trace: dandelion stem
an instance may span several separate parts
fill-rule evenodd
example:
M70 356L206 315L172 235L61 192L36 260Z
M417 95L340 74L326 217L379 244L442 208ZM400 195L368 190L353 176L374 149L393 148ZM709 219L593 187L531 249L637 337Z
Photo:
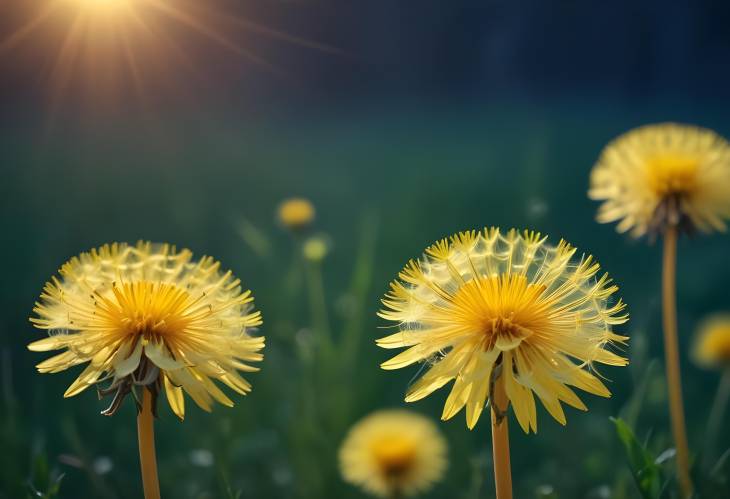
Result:
M678 233L676 225L670 225L664 235L663 264L662 292L663 308L663 321L666 373L668 386L672 431L676 449L678 478L683 497L688 499L691 495L693 488L689 473L689 453L685 426L679 358L677 329L676 294L676 262Z
M321 337L317 338L322 342L327 354L331 353L333 348L333 342L330 331L322 271L320 262L315 262L305 261L308 289L310 305L310 311L315 331Z
M705 455L707 459L711 458L714 452L714 448L727 406L728 400L730 397L730 368L726 368L723 373L713 402L708 420L705 444Z
M491 402L492 432L492 440L495 484L496 492L496 499L512 499L512 487L508 429L508 421L505 416L508 406L508 401L502 380L498 380L494 385L494 391Z
M143 391L143 399L141 409L137 417L138 431L138 439L142 479L145 499L160 499L160 495L157 471L154 438L153 416L152 407L152 394L146 387Z

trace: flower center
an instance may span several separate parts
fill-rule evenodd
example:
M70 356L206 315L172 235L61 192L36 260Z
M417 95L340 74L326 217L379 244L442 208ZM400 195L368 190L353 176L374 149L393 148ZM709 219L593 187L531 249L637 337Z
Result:
M479 336L479 340L486 352L496 347L502 351L511 350L519 346L521 342L532 335L534 330L544 327L548 321L549 306L542 297L546 286L529 283L526 276L517 274L503 274L498 276L477 278L467 282L457 291L452 301L454 321L467 330Z
M400 436L394 435L375 442L372 449L373 454L378 465L383 473L390 479L397 479L402 477L410 471L416 459L416 449L414 443L411 439L404 438Z
M106 299L101 302L97 302L98 312L107 316L118 330L127 336L141 336L147 340L157 340L162 337L178 334L186 328L191 322L190 308L194 302L190 294L185 290L173 284L167 283L157 283L146 281L139 281L131 283L112 284L113 298Z
M659 156L650 159L647 163L647 177L650 187L658 196L663 197L673 194L685 194L693 190L695 186L699 161L695 158L673 155Z

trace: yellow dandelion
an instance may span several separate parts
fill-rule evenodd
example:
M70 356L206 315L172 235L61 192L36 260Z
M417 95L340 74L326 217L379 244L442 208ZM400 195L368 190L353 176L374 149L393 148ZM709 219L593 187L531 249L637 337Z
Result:
M278 218L281 224L292 230L300 230L311 224L314 220L316 213L314 206L308 199L302 198L290 198L282 202L278 208Z
M677 225L684 230L690 231L696 228L702 231L725 230L725 219L730 218L730 144L713 131L698 127L669 123L639 127L622 135L606 146L591 174L589 198L603 201L598 213L598 221L602 223L618 221L617 231L629 231L634 237L661 233L668 224Z
M699 365L707 367L726 368L730 368L730 315L726 314L711 317L703 322L695 336L693 355L694 359Z
M378 345L385 348L409 348L381 365L385 369L397 369L422 361L431 367L409 390L405 401L412 402L421 399L455 379L443 412L443 419L449 419L465 407L468 428L474 427L495 384L504 386L520 425L525 432L537 430L534 392L551 415L562 424L566 422L560 401L585 411L585 407L568 385L597 395L609 396L608 388L588 369L595 363L623 366L628 362L605 347L612 343L623 343L627 338L613 333L611 327L627 320L622 301L608 302L617 289L606 273L597 278L600 266L590 256L575 259L576 249L562 240L557 246L550 246L539 233L510 231L503 235L497 228L461 233L433 244L420 261L411 261L400 274L383 301L386 307L378 315L398 324L399 332L378 340Z
M621 232L629 231L633 237L662 235L663 239L662 302L666 373L673 435L677 452L676 462L683 498L691 497L693 488L689 471L689 454L682 397L676 310L676 256L678 235L682 232L725 230L725 219L730 218L730 144L713 131L697 127L668 123L640 127L617 138L605 148L591 174L589 198L604 201L599 210L597 218L601 223L618 221L617 230Z
M302 246L302 253L307 260L313 262L321 262L327 255L329 251L329 244L327 239L322 235L309 237Z
M171 409L181 420L184 416L184 391L205 411L210 411L214 401L230 407L234 402L217 386L216 381L243 395L251 390L251 385L239 373L259 370L248 363L262 360L263 337L250 336L250 332L262 323L260 312L253 311L251 291L242 291L240 283L230 272L221 272L219 263L209 256L193 262L190 250L177 251L171 246L141 242L134 246L119 244L106 245L70 259L45 286L30 321L37 327L48 331L49 337L31 343L28 348L33 351L65 350L37 365L40 373L57 373L79 364L88 365L65 392L64 397L71 397L96 384L108 381L108 386L98 389L100 395L114 395L111 404L102 414L113 415L127 394L133 393L137 401L141 400L139 425L141 453L144 435L150 447L152 439L152 415L158 394L164 392ZM143 455L143 467L154 465L154 449L151 455ZM158 497L150 485L145 481L145 497Z
M340 467L344 480L355 485L376 496L390 498L409 496L426 491L441 479L447 467L447 444L434 423L419 414L403 410L383 410L371 414L354 425L341 446L339 454Z
M727 421L725 417L727 407L730 396L730 314L724 313L712 316L702 322L695 336L693 348L693 356L696 363L702 367L719 369L723 372L712 404L708 413L703 451L707 460L716 458L715 451L723 421Z
M498 228L486 228L480 232L464 232L432 244L419 261L409 261L383 300L385 307L379 314L384 319L395 322L399 331L376 341L381 348L408 348L381 365L384 369L398 369L423 361L430 367L409 389L405 401L418 401L454 379L441 419L448 420L466 406L466 422L469 429L475 426L487 401L491 401L497 498L511 497L506 413L510 404L524 432L537 431L535 394L555 420L565 425L566 420L561 401L582 410L587 409L570 386L607 398L611 393L591 369L597 363L622 366L628 361L607 348L612 344L622 344L628 339L612 332L613 326L627 321L622 300L610 300L617 289L606 274L599 276L599 266L591 256L575 257L576 250L563 240L554 247L536 232L510 230L503 235Z

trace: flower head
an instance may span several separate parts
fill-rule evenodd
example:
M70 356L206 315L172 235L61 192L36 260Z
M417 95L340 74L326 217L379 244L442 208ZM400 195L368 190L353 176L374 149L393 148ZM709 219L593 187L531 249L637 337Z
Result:
M711 317L703 322L695 336L694 348L693 355L696 362L702 366L711 367L730 368L730 314L723 314Z
M377 496L386 497L394 497L400 495L410 496L428 489L441 478L447 466L447 445L437 428L430 420L416 413L403 410L383 410L371 414L354 425L340 448L339 456L341 472L345 480Z
M302 198L291 198L285 200L279 205L278 212L278 219L284 226L292 230L299 230L305 228L313 222L316 213L313 205L308 199Z
M441 419L450 419L465 406L468 428L474 427L496 383L502 384L519 423L525 432L537 430L534 392L555 419L565 425L565 417L560 401L586 411L585 406L569 386L602 396L610 396L609 390L591 371L594 363L623 366L628 361L605 347L612 343L624 343L628 338L612 333L612 326L627 321L622 301L610 302L618 287L612 284L607 274L598 277L599 265L590 257L575 258L576 250L564 241L553 247L539 233L510 231L503 235L498 228L486 228L480 232L464 232L434 243L419 261L409 261L383 300L385 307L378 315L396 323L399 331L376 341L383 348L408 348L380 366L386 369L399 369L418 362L426 362L430 368L408 391L405 401L412 402L425 397L455 379Z
M99 382L110 381L109 387L98 390L101 395L114 394L113 402L103 414L114 414L126 394L139 386L146 386L156 396L163 388L172 411L181 419L185 416L183 390L203 409L209 411L214 400L228 406L234 405L213 380L219 381L240 394L250 392L251 386L237 371L253 372L259 370L247 363L262 360L263 337L249 336L250 329L262 324L260 312L252 311L253 298L250 291L242 291L240 283L230 272L221 272L219 263L209 256L193 262L190 250L177 251L171 246L140 242L135 246L114 243L70 259L45 286L31 321L37 328L48 330L50 336L32 343L27 347L33 351L65 350L37 365L40 373L56 373L78 364L89 364L63 395L70 397Z
M667 225L675 225L688 232L696 228L702 231L725 230L725 219L730 218L730 143L711 130L690 126L667 123L640 127L621 135L605 148L591 174L589 198L604 201L599 210L597 218L600 223L619 221L617 230L621 232L629 231L635 237L662 232Z
M321 262L327 255L329 251L329 243L326 237L319 235L307 238L302 245L302 253L307 260L313 262Z

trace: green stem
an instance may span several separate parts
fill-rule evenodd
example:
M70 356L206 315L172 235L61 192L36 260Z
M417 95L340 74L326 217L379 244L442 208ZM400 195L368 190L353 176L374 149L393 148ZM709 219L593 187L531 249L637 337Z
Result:
M330 330L321 265L319 262L312 262L305 262L310 309L314 329L322 345L324 351L329 355L333 350L333 342Z
M714 452L715 443L717 440L722 422L727 406L728 400L730 397L730 368L726 368L720 380L713 402L708 420L705 444L705 454L707 459L711 459Z

